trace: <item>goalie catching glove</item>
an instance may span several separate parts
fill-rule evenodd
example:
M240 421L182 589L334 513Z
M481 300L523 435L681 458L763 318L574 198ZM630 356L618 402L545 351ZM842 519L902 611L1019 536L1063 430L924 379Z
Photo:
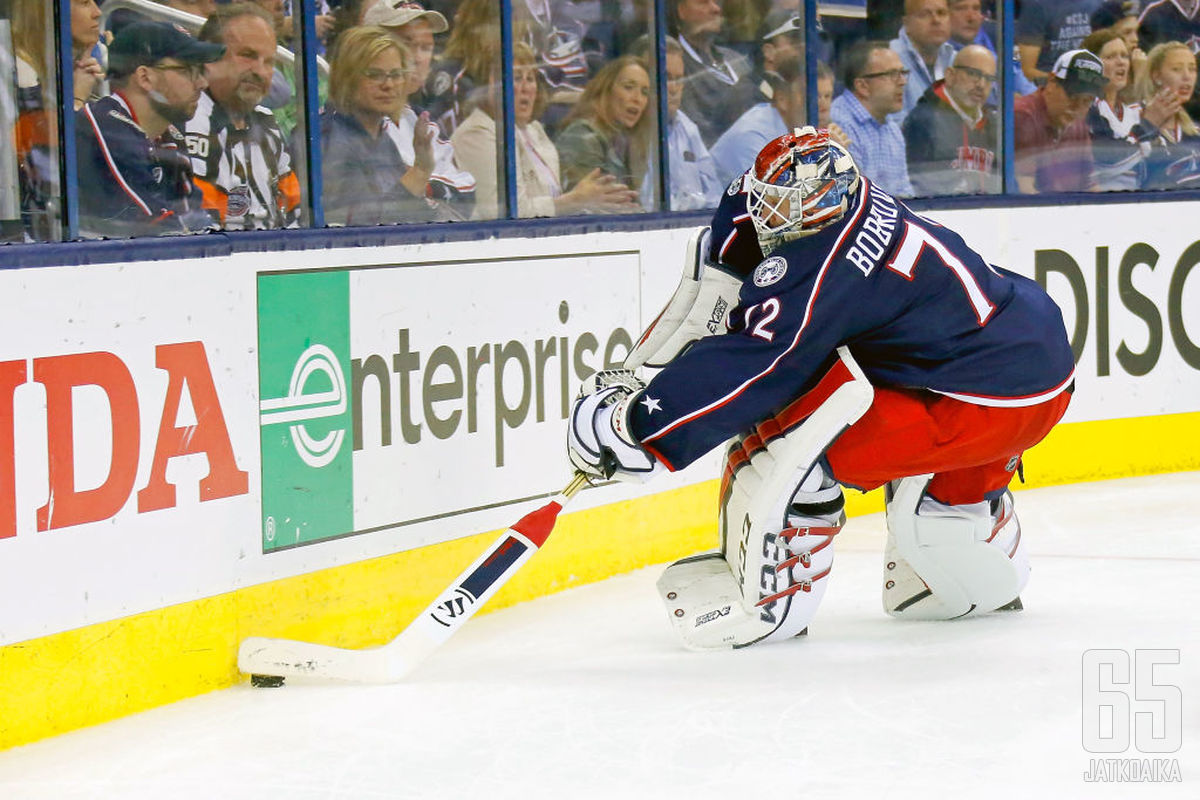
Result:
M573 466L586 474L607 479L613 478L630 482L643 482L667 469L655 457L636 442L628 430L628 408L645 384L629 370L605 370L595 374L584 383L573 405L568 428L568 455Z

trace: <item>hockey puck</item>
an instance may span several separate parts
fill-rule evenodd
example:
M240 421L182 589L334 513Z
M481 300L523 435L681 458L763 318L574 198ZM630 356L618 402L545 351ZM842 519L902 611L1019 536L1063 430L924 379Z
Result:
M281 676L251 674L251 686L259 688L275 688L284 686L285 678Z

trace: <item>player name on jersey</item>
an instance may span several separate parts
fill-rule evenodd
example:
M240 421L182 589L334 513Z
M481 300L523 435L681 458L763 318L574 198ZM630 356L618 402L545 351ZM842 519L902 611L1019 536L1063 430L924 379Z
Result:
M895 200L885 192L875 191L871 193L871 202L861 228L854 238L852 246L847 250L845 258L865 275L869 275L890 247L894 235L896 222L899 216L899 210Z

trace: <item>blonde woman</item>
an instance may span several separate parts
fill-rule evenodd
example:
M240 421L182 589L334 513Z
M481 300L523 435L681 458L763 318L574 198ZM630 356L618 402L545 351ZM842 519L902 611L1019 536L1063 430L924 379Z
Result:
M432 220L432 209L425 200L425 188L433 169L432 126L419 126L414 141L415 161L406 164L387 132L387 127L394 124L389 117L406 91L409 57L406 46L384 29L371 25L345 31L339 38L331 66L329 101L321 117L325 222L332 225L370 225Z
M538 119L546 103L546 88L540 79L535 52L528 43L519 42L514 45L514 97L518 209L520 217L533 217L595 213L616 213L638 211L634 191L597 168L577 182L569 191L563 191L558 152ZM476 176L476 219L494 219L499 215L497 129L494 97L478 106L455 130L452 141L464 167Z
M1165 42L1157 45L1148 52L1146 70L1137 83L1136 94L1148 106L1161 90L1172 92L1180 106L1159 129L1159 147L1155 148L1147 162L1148 173L1145 188L1161 189L1194 188L1200 185L1200 132L1184 106L1195 92L1197 77L1196 58L1187 45L1181 42Z
M589 83L556 141L564 174L564 186L569 189L598 169L635 191L639 191L649 155L652 115L648 113L651 97L649 73L642 59L632 56L623 56L606 64Z

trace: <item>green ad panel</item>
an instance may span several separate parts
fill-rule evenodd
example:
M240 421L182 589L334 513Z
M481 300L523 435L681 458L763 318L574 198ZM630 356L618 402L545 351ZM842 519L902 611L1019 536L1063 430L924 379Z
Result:
M346 377L350 372L349 274L344 272L268 273L258 275L258 335L262 481L263 551L267 552L339 536L353 531L353 490L351 405Z

